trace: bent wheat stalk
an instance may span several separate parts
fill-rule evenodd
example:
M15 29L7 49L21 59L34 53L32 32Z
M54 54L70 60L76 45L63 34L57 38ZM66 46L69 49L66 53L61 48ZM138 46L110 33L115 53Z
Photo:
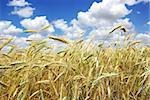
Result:
M67 40L62 38L51 36L49 36L49 39L55 40L63 43L67 44L71 43Z
M0 46L0 51L8 44L14 39L12 38L9 39L5 41L7 42L5 42L1 45Z

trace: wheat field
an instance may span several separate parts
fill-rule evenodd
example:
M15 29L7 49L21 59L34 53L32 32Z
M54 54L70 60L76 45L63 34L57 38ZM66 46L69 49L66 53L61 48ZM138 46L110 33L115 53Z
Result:
M5 42L0 45L0 100L149 100L150 98L150 46L137 47L141 42L135 41L125 42L123 47L116 43L116 47L111 46L106 47L102 44L93 44L90 40L90 42L81 39L69 41L65 39L51 36L48 38L55 41L64 43L65 46L61 49L57 48L54 51L52 46L48 45L46 41L30 41L30 45L26 48L22 49L13 47L7 52L2 52L2 49L10 43L14 39L6 39ZM129 37L126 38L129 39Z

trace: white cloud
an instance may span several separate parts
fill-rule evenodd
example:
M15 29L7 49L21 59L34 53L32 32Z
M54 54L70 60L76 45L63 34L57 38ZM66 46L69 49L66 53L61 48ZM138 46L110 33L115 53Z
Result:
M44 37L42 35L38 34L32 34L27 37L15 37L13 43L14 44L18 46L19 47L23 47L24 48L28 46L29 44L30 43L26 41L28 40L32 40L35 41L39 40L37 41L44 39Z
M22 8L15 8L14 11L11 12L11 14L21 16L19 17L27 18L32 16L33 14L33 10L34 12L35 8L29 7L26 7Z
M136 4L142 1L143 0L124 0L120 1L123 2L131 6Z
M0 30L1 34L17 34L22 32L22 29L18 28L17 27L13 25L11 21L0 21Z
M38 40L45 39L43 38L45 37L40 34L31 34L33 35L29 35L27 39L30 40Z
M0 21L0 31L4 31L3 30L8 28L10 26L11 22L9 21Z
M10 38L13 38L13 36L9 34L0 34L0 36L2 40L8 38L6 39ZM2 42L1 40L0 42Z
M22 31L22 29L20 29L13 25L9 25L11 26L7 29L3 30L4 33L9 34L15 34L23 32Z
M120 0L103 0L103 1L98 3L96 2L95 1L87 12L79 12L77 18L79 25L89 27L97 27L108 26L112 24L112 23L118 19L122 18L129 14L131 11L126 8L125 4L120 2Z
M108 29L107 28L113 25L117 20L122 18L129 14L131 11L126 8L125 3L120 2L120 0L103 0L103 1L98 3L96 2L93 3L91 7L90 7L88 11L84 12L79 12L77 18L78 19L73 19L70 24L71 25L67 25L67 22L62 19L54 22L55 27L62 30L67 36L72 37L78 37L81 32L85 32L85 30L89 31L91 29L104 28Z
M126 34L132 34L136 31L135 30L133 23L128 19L130 18L126 18L124 19L119 19L111 25L106 27L100 27L96 29L94 29L90 32L88 37L86 38L92 38L96 41L100 43L103 43L104 41L105 45L110 45L111 43L115 43L120 41L120 42L123 46L125 35ZM109 33L112 29L113 31L114 26L115 27L119 25L122 25L126 28L128 32L127 33L123 33L123 31L117 30L110 34Z
M109 27L113 25L113 23L115 23L118 19L122 19L123 18L127 15L131 13L132 10L129 10L126 6L125 4L129 4L132 5L137 3L135 2L141 2L146 0L139 0L141 1L133 0L102 0L102 2L94 2L88 10L89 11L83 12L79 12L77 18L78 19L74 19L72 20L76 20L76 25L77 23L79 27L84 28L90 28L88 27L94 28L105 27Z
M53 22L51 26L51 27L44 31L40 32L41 33L46 33L46 35L42 34L31 34L27 37L16 37L14 44L20 44L20 46L27 46L26 41L27 39L32 40L40 40L46 38L44 37L48 35L48 33L51 33L55 31L53 27L53 24L56 29L60 29L64 34L62 36L66 38L73 39L77 38L82 35L81 34L82 32L86 32L86 37L83 38L88 38L95 37L95 41L104 41L106 38L106 44L110 44L112 42L118 41L118 38L120 38L122 42L124 38L124 34L123 34L119 31L117 31L113 33L107 37L109 31L114 27L121 24L125 26L129 31L129 33L136 33L133 23L131 22L129 18L124 18L127 16L126 15L130 14L132 10L130 10L124 5L126 4L130 6L134 5L140 2L148 2L148 0L138 0L140 1L134 0L102 0L104 1L98 3L94 2L90 8L85 12L79 12L76 19L74 19L69 23L63 19L59 19ZM50 24L50 23L46 18L46 16L38 16L40 17L36 17L33 19L30 18L22 20L20 23L25 29L38 30ZM34 10L35 9L27 6L30 4L26 4L23 6L18 8L18 7L11 13L14 14L18 15L22 17L28 17L32 16ZM149 38L150 38L150 34L142 34L140 33L136 35L135 39L138 40L142 41L143 44L147 44L150 43ZM5 30L6 33L12 33L8 30L16 29L16 33L18 31L16 27L12 26L8 25L12 23L8 22L6 23L8 24L2 25L0 23L0 30ZM49 42L53 44L53 41Z
M123 1L120 0L120 1L129 5L130 6L135 5L142 2L146 3L150 1L148 0L121 0Z
M145 45L149 45L150 47L150 33L146 34L144 34L140 33L136 35L135 40L141 41L141 43Z
M137 2L136 0L124 0L126 1L118 0L103 0L103 1L98 3L94 2L87 12L79 12L77 18L78 19L73 19L68 25L67 22L62 19L58 20L54 22L54 26L59 29L62 30L67 38L80 36L79 31L76 30L85 31L86 31L86 38L95 38L95 41L105 41L106 44L110 44L112 42L118 41L118 37L123 44L123 41L125 37L125 36L121 31L117 31L108 36L109 30L116 26L121 25L125 26L126 29L127 27L128 33L129 34L134 34L136 33L134 25L130 20L129 18L123 18L131 12L131 10L128 10L125 5L126 4L130 5L134 5L140 2L142 2L145 0L141 0ZM141 40L143 44L149 43L149 35L145 34L139 34L136 36L136 40ZM143 40L146 39L145 41Z
M57 20L53 22L56 28L61 29L63 31L67 31L69 27L68 26L67 21L62 20L64 19L61 19Z
M148 20L147 25L150 25L150 21L149 22Z
M0 34L0 37L5 40L0 40L0 43L2 43L6 40L5 39L13 38L13 40L8 44L15 45L16 47L23 48L24 48L28 46L28 43L26 42L27 38L25 37L19 37L8 34ZM7 52L9 50L10 46L8 45L4 47L3 50L5 52Z
M22 20L20 23L25 29L38 30L46 26L50 25L50 23L46 18L46 16L42 16L38 17L33 18L35 19L30 19L32 18ZM43 32L42 33L46 32L47 34L47 32L50 33L54 32L54 29L52 25L51 24L50 28L47 29Z
M126 8L125 3L123 3L119 0L103 0L103 1L98 3L96 2L93 3L91 7L90 7L88 11L84 12L79 12L77 18L78 19L73 19L70 24L71 25L66 24L68 23L62 19L60 20L55 21L54 24L56 28L60 29L64 32L67 37L71 37L73 38L79 36L81 32L85 32L90 34L89 37L90 35L95 33L96 34L104 33L104 31L110 29L115 25L121 23L128 27L126 28L132 27L132 30L134 30L133 25L130 21L129 23L129 19L125 19L123 20L122 18L129 14L131 11Z
M28 44L26 40L28 39L25 37L15 37L12 44L14 44L18 47L24 48L28 46Z
M113 25L114 27L119 25L123 25L126 29L129 29L127 31L131 32L135 32L135 28L133 24L130 20L129 18L124 18L126 19L118 19Z
M17 6L21 7L30 5L30 3L29 3L24 0L14 0L10 1L8 5L11 6Z
M139 11L135 12L138 14L141 14L141 12Z
M34 12L35 8L30 7L31 3L27 2L24 0L13 0L9 2L8 5L9 6L13 6L14 8L14 10L10 12L12 13L10 14L17 15L20 17L27 18L32 16L33 14L33 10Z
M66 21L62 20L64 19L60 19L53 22L53 23L55 27L55 28L59 29L64 33L64 37L72 39L78 38L78 37L82 35L80 34L84 32L84 30L79 27L76 22L76 20L72 20L71 24L70 22L71 25L69 26Z
M28 46L28 44L27 40L41 40L47 38L46 36L49 34L29 34L29 36L25 37L21 37L23 36L19 37L12 34L17 33L23 32L23 30L15 27L14 24L13 26L11 21L0 21L0 32L4 33L5 34L0 34L0 37L3 38L13 38L13 41L10 43L16 45L18 47L24 48ZM24 28L29 29L36 29L34 30L38 29L37 30L41 28L50 24L48 20L47 20L45 16L40 16L42 17L37 17L34 19L23 19L25 20L21 21L21 24ZM54 31L53 26L50 27L50 28L45 31L41 32L43 33L48 32L50 33Z

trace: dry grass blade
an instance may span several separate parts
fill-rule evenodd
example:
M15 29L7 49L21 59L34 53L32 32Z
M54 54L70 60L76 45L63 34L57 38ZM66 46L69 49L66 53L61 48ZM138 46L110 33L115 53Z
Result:
M24 30L25 33L38 33L40 31L34 30Z
M12 53L12 51L17 47L14 45L10 45L10 50L9 48L8 54L11 53Z
M69 41L62 38L55 37L53 36L49 36L49 39L55 40L63 43L67 44L71 43Z
M33 97L41 91L38 90L34 92L29 98L29 100L33 100L31 98Z
M6 65L8 66L6 66L5 64L4 66L0 66L0 69L9 69L13 67L11 66Z
M148 75L146 76L150 75L150 69L148 69L148 70L144 72L141 76L142 78L144 75Z
M6 40L6 42L4 42L4 43L0 45L0 50L3 48L13 40L13 38L9 38L11 39Z
M0 85L4 87L8 87L9 86L5 83L1 81L0 80Z
M98 84L99 81L103 78L114 76L118 76L118 73L101 73L103 74L99 76L101 77L99 77L95 80L93 81L92 85L94 85Z
M44 90L40 89L40 98L41 100L45 100L44 97L43 91Z
M45 30L49 28L50 28L51 25L48 25L40 29L40 31Z
M139 41L133 41L135 42L131 42L128 46L129 48L137 44L142 43Z
M14 61L16 62L12 62L10 65L12 66L17 65L21 65L26 63L23 61Z
M114 32L116 30L122 27L122 25L120 25L112 29L109 33L110 34Z
M40 80L42 81L37 81L36 84L43 84L41 83L47 84L51 81L49 80Z
M120 30L124 31L122 32L127 32L127 29L122 26L124 25L120 25L112 29L109 33L110 34L119 29Z
M58 97L59 95L56 88L53 81L52 83L51 81L51 84L54 90L56 96Z
M39 33L39 32L47 29L50 28L50 25L47 25L47 26L40 28L42 29L36 30L24 30L25 33Z
M55 82L66 72L63 72L59 74L54 81Z

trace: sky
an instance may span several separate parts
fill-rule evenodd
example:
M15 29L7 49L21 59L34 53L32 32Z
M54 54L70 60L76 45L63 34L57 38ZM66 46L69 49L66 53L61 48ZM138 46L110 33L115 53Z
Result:
M15 38L14 43L15 43L21 46L25 46L25 42L28 39L41 39L45 38L50 35L54 35L64 37L70 39L75 39L79 37L83 32L85 39L91 37L95 37L95 40L103 40L106 36L107 31L116 26L121 24L125 26L129 30L128 32L136 35L135 39L142 41L142 43L146 45L150 44L150 14L149 12L150 8L149 4L149 0L0 0L0 37L11 37ZM49 25L50 23L51 27L43 31L36 33L24 33L23 30L30 30L28 29L38 30L43 27ZM118 34L114 34L110 36L107 42L111 42L116 40L119 36ZM125 37L121 34L121 39ZM20 41L25 41L21 43Z

